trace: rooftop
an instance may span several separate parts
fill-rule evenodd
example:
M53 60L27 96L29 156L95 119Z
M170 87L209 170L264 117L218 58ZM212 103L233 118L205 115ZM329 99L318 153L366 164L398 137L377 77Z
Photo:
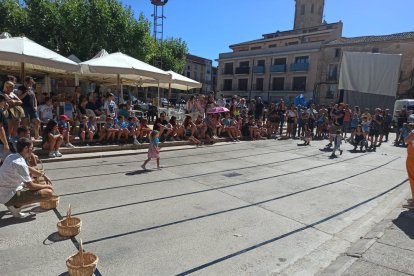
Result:
M370 36L352 37L350 38L342 37L326 44L329 46L334 45L361 44L377 42L381 42L396 41L403 40L414 39L414 32L406 32L402 33L399 33L386 35L376 36Z

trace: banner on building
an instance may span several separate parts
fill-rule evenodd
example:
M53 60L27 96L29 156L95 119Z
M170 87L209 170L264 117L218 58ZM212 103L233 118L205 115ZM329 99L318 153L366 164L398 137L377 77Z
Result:
M400 72L401 55L372 53L350 52L344 52L343 54L340 73L339 85L339 89L357 92L396 97Z

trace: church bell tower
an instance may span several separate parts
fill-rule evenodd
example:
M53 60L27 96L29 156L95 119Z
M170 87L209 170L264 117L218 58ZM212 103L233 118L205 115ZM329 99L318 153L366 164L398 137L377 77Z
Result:
M323 21L324 6L325 2L324 0L295 0L296 4L295 13L295 18L294 29L298 29L311 27L321 25Z

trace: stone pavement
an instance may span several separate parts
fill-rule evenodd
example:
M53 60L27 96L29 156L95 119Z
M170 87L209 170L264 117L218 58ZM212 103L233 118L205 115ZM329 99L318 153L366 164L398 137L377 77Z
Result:
M139 167L145 158L145 150L137 150L135 154L91 159L81 158L71 161L54 162L45 164L46 173L52 177L56 191L60 196L60 204L56 210L44 212L35 206L27 208L32 216L23 220L13 219L0 205L0 275L66 275L65 259L76 251L79 239L83 239L86 250L96 253L100 258L97 275L185 275L193 273L200 275L315 275L329 269L332 262L342 257L360 238L365 236L408 196L408 187L405 169L405 150L385 144L374 153L351 153L349 144L344 145L344 154L335 159L329 159L329 153L321 150L327 141L314 141L310 147L297 146L298 141L287 140L281 141L268 140L236 143L224 143L198 148L194 146L175 150L162 149L161 156L162 171L153 170L154 162L148 165L149 171L142 171ZM82 219L82 233L74 239L63 239L56 234L56 222L65 215L68 204L72 205L74 215Z
M356 276L360 275L369 276L401 276L414 275L414 267L413 263L414 257L414 210L409 210L398 207L392 210L384 220L379 223L367 234L349 248L346 252L335 261L323 272L318 275L329 276L339 275L346 276Z

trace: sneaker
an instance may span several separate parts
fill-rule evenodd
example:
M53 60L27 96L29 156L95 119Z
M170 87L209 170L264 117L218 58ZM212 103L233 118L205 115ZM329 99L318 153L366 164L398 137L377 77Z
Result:
M28 216L28 214L27 213L23 213L21 212L21 208L17 208L13 206L7 206L8 210L9 210L13 217L18 218L23 218Z
M48 158L55 158L56 157L55 152L50 152L48 156L50 157Z
M74 145L70 143L66 143L66 145L65 146L69 148L74 148Z
M134 145L140 145L140 142L135 138L133 142Z
M58 157L62 157L63 156L58 150L54 152L55 156Z

